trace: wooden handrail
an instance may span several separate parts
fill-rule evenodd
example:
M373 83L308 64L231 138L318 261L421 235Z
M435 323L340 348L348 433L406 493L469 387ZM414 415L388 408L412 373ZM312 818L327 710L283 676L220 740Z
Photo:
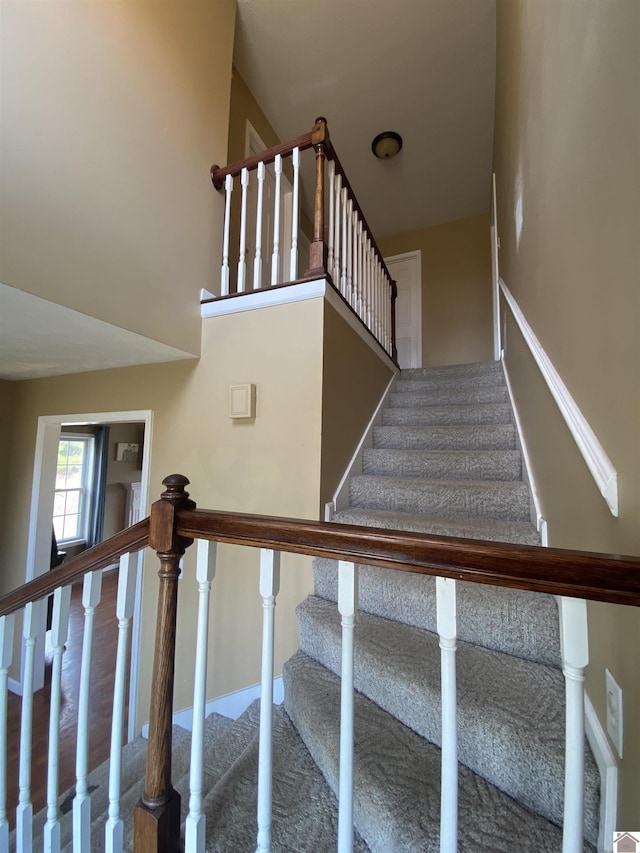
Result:
M150 519L146 518L136 524L117 533L113 536L72 558L67 562L37 577L14 590L0 597L0 617L15 612L31 601L36 601L52 593L59 587L63 587L73 583L89 572L104 568L116 562L123 554L138 551L147 546L149 538Z
M199 509L191 511L180 510L177 514L177 532L184 536L330 558L460 580L628 605L640 606L640 558L634 557L426 535L417 533L333 523L315 522Z
M236 178L244 168L250 171L255 170L261 162L267 164L273 163L278 155L289 156L297 146L301 151L311 148L313 144L312 137L313 131L301 135L293 139L264 150L241 161L223 167L213 164L210 171L212 182L216 190L221 191L224 187L225 178L228 174Z

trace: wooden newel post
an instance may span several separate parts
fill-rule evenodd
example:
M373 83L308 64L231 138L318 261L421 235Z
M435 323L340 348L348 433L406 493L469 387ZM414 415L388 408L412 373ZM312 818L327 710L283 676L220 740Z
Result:
M324 238L324 185L326 150L329 138L326 119L320 116L315 122L312 132L312 141L316 156L316 178L314 212L314 226L313 239L309 249L309 267L304 275L325 275L327 271L327 248Z
M395 281L391 281L391 333L392 355L393 361L397 363L396 327L396 304L398 289Z
M180 796L173 788L171 780L172 724L178 580L180 571L179 563L187 548L194 540L176 535L176 511L180 509L192 509L196 507L185 488L189 480L181 475L171 475L162 481L165 488L160 500L152 505L150 519L149 546L157 552L160 561L158 605L150 707L148 747L144 793L137 805L134 816L134 853L172 853L179 850L180 832Z

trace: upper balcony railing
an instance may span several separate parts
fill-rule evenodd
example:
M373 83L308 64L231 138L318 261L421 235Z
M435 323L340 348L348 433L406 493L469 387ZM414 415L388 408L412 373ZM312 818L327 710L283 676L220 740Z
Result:
M318 118L310 132L223 168L214 165L210 171L214 187L226 193L220 291L221 298L314 278L326 277L390 357L396 362L395 317L396 287L330 139L326 119ZM315 151L315 178L312 237L306 267L300 258L300 195L301 153L310 149ZM288 178L283 173L283 159L291 157L291 192L286 195L282 189ZM239 209L234 216L232 198L236 178L240 179L241 195ZM237 231L237 246L231 235Z

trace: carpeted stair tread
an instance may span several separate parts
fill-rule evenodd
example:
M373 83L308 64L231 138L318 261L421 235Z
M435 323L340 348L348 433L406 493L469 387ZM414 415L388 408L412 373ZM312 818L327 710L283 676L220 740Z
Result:
M354 823L373 853L439 853L440 789L440 751L361 694L355 694ZM512 853L515 839L526 839L526 849L542 853L558 853L562 847L561 831L541 816L532 813L467 768L459 767L459 853ZM335 675L300 651L284 667L286 709L334 792L338 786L340 681ZM593 849L586 844L585 851Z
M448 382L452 382L458 379L473 379L474 381L480 377L494 377L504 378L501 363L496 361L476 362L461 364L414 368L406 368L401 371L402 378L419 379L426 377L430 379L441 378Z
M452 518L416 513L387 511L356 507L348 507L334 514L333 521L341 523L418 532L436 536L446 536L533 545L540 545L540 535L530 521L512 521L478 517L474 518Z
M487 517L506 520L525 521L530 519L530 499L528 487L522 482L460 480L456 481L364 475L351 477L349 485L350 506L401 512L415 512L439 516Z
M447 376L442 374L431 376L426 373L418 375L411 375L409 371L402 370L393 387L393 392L403 393L407 392L411 393L436 392L451 390L462 391L471 391L481 388L489 389L494 388L507 387L502 373L494 371L489 373L472 376L461 374Z
M446 479L470 479L515 480L522 476L522 457L518 450L484 451L433 451L378 448L366 448L363 453L363 473L374 475Z
M399 382L395 384L393 392L389 395L386 402L388 406L402 408L412 406L435 406L501 403L508 403L508 391L506 385L497 383L468 387L456 387L452 388L445 386L426 388L420 387L421 383L404 381L398 388Z
M336 848L338 808L336 798L282 706L275 706L273 713L273 750L272 853L333 853ZM207 822L206 853L253 853L256 848L257 826L256 822L259 718L256 714L252 734L242 751L230 754L229 768L205 798L203 808ZM355 837L354 853L368 853L368 848L360 838Z
M375 426L373 432L374 448L438 450L512 450L517 448L517 437L515 425L511 423L504 424L444 425L420 426Z
M460 640L528 660L555 666L560 666L560 646L557 605L554 597L531 592L485 585L459 582L457 588L458 635ZM361 611L432 632L436 632L435 578L411 572L394 571L366 565L359 567L359 607ZM318 559L314 561L315 595L333 602L337 601L338 579L338 565L336 560Z
M511 406L507 403L492 403L490 404L434 406L388 407L383 409L381 415L382 425L388 426L401 425L423 426L450 425L465 425L510 423L512 417Z
M529 808L557 824L562 824L564 791L564 681L561 670L469 644L459 642L457 656L459 761ZM441 727L440 662L439 638L437 634L361 612L357 624L354 675L356 689L430 742L440 746ZM336 604L320 598L310 597L298 607L301 650L337 675L341 669L341 620ZM598 807L598 772L590 753L585 748L587 821L588 838L595 842L597 835Z

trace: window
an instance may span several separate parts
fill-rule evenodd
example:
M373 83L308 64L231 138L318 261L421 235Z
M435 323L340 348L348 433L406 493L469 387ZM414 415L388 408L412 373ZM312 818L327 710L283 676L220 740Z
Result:
M90 509L93 465L93 453L94 437L89 435L66 435L62 434L59 444L55 491L53 522L57 543L67 543L73 541L87 540Z

